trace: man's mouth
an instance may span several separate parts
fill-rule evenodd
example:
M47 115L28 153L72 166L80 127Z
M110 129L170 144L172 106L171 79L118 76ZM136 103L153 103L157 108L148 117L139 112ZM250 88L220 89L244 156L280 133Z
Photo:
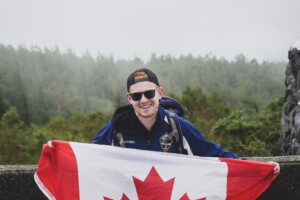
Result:
M148 105L144 105L140 107L143 109L147 109L151 107L151 105L149 104Z

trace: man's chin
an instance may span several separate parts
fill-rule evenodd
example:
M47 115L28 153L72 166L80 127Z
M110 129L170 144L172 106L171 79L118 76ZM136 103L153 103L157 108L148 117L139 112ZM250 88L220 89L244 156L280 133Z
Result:
M141 111L143 112L139 112L138 115L141 117L145 118L149 118L153 117L155 112L149 112Z
M146 118L150 118L154 115L152 114L140 114L141 117Z

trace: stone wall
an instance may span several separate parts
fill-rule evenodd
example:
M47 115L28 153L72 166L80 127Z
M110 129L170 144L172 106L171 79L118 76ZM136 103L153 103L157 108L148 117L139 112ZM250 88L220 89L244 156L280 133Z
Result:
M45 200L47 199L39 189L35 183L33 176L37 166L35 165L0 165L0 200ZM281 172L277 179L273 181L271 185L259 198L259 200L295 200L300 199L300 156L281 156L279 157L261 157L249 158L251 159L261 161L275 161L280 163L281 168Z
M259 200L299 200L300 198L300 157L299 155L297 156L289 156L269 157L265 157L249 158L251 159L259 161L274 161L280 163L281 171L279 176L274 180L269 188L260 196Z
M0 200L48 200L44 195L39 189L34 180L34 175L37 165L0 165Z

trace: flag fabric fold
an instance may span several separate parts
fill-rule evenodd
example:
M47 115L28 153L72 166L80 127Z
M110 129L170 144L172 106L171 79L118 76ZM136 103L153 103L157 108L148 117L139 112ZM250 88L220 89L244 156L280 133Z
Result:
M231 200L240 199L246 200L255 199L261 195L268 187L276 177L273 172L274 166L268 163L254 161L223 158L200 157L166 153L123 148L110 146L61 141L52 141L53 148L50 148L46 143L43 147L39 163L34 177L37 184L42 191L49 199L66 200L79 200L140 199L199 199L203 200L216 199L227 199Z

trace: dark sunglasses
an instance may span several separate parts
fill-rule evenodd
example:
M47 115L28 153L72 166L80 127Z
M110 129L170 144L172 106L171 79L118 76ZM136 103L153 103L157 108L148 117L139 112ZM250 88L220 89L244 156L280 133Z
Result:
M133 101L140 101L142 97L143 93L144 95L147 99L151 99L155 97L155 94L156 90L154 89L155 90L150 90L142 92L139 92L128 94L132 97Z

